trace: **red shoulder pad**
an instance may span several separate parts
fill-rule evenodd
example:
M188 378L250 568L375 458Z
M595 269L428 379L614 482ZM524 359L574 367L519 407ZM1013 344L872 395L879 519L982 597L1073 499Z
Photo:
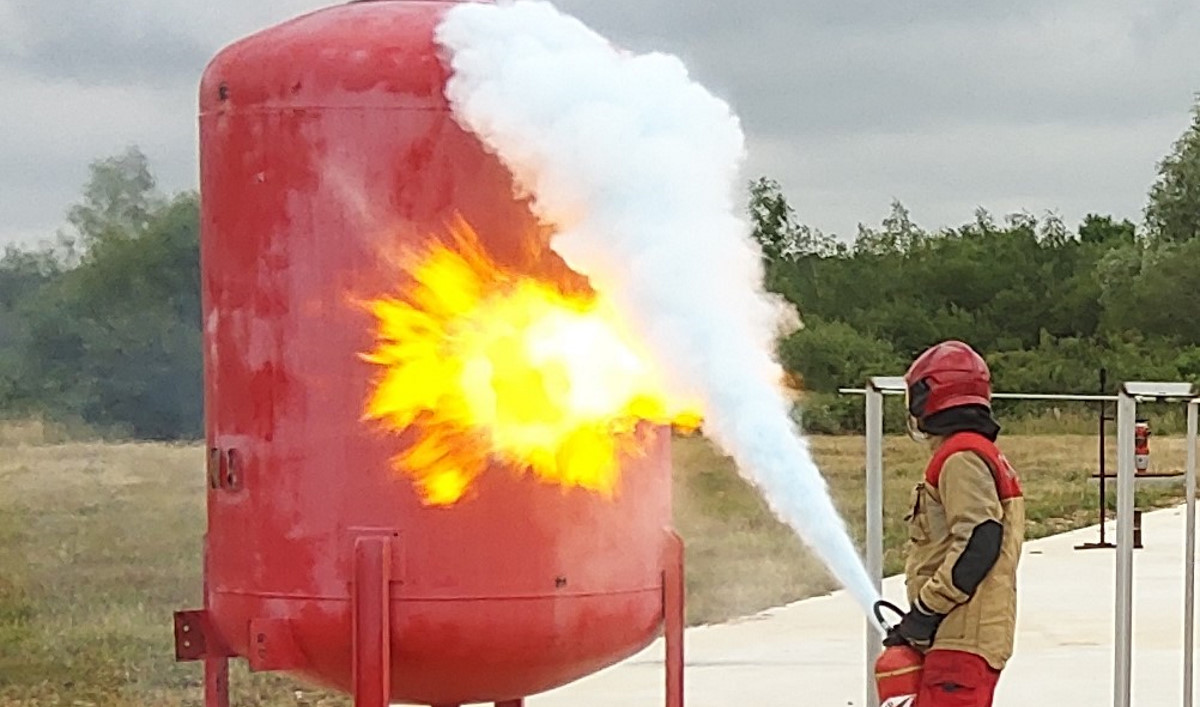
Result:
M982 435L971 432L961 432L951 436L936 450L925 470L925 481L936 488L946 460L955 453L966 452L973 453L982 458L992 473L999 497L1001 501L1023 495L1018 476L1012 466L992 441Z

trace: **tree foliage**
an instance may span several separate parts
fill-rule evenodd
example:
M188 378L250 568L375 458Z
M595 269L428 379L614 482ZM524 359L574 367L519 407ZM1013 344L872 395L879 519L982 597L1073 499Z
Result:
M38 413L81 420L102 429L117 430L143 438L162 439L197 436L201 428L202 402L198 235L198 197L186 192L167 199L156 193L145 157L133 149L120 156L95 162L82 201L70 210L69 220L76 229L81 247L75 259L50 249L33 252L10 248L0 260L0 348L0 410L12 414Z
M776 266L778 290L801 309L809 326L780 344L781 361L800 375L813 390L828 392L840 385L859 385L866 375L895 373L924 348L946 338L961 338L995 359L1024 362L997 371L998 384L1012 388L1086 391L1095 386L1096 368L1135 345L1143 355L1162 358L1169 352L1200 345L1200 323L1179 313L1200 308L1200 243L1146 245L1131 238L1135 228L1130 223L1092 214L1072 233L1054 216L1039 220L1022 214L997 222L985 214L960 227L928 234L907 221L899 204L879 228L862 228L852 249L832 255L807 255ZM1029 355L1041 360L1064 358L1077 375L1064 375L1062 367L1038 371ZM1060 349L1059 342L1070 342L1070 352Z
M85 187L82 199L68 211L67 220L74 229L83 247L88 248L110 240L137 240L150 225L155 213L162 206L161 199L155 192L156 181L151 172L148 158L136 147L130 147L121 154L94 161L89 167L90 178Z
M1171 153L1160 163L1158 179L1151 189L1146 212L1146 223L1151 236L1158 241L1170 243L1182 243L1196 240L1200 233L1200 102L1193 108L1191 125L1174 145Z
M1095 392L1100 367L1108 369L1110 379L1200 379L1200 320L1190 314L1200 310L1200 106L1192 124L1160 166L1160 176L1149 192L1145 233L1129 221L1091 213L1073 230L1052 213L1041 217L1019 212L1000 219L982 210L961 226L931 233L918 226L898 201L878 226L861 226L854 241L844 248L765 250L771 287L796 305L808 326L780 343L780 361L807 387L821 429L861 426L861 409L830 403L828 396L841 386L861 386L869 375L899 375L913 357L929 345L948 338L962 339L986 354L998 388L1019 391ZM783 197L771 182L761 181L751 191L750 213L759 225L759 242L792 242L775 234L801 232Z

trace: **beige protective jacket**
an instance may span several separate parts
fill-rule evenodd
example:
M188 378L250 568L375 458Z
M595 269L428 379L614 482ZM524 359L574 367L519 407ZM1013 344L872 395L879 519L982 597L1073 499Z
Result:
M907 594L911 605L919 601L927 608L944 616L931 648L964 651L981 656L994 668L1001 671L1013 652L1016 612L1016 574L1024 537L1025 509L1019 481L1010 464L987 438L971 433L961 433L935 441L934 452L923 481L914 488L908 521L910 541L906 565Z

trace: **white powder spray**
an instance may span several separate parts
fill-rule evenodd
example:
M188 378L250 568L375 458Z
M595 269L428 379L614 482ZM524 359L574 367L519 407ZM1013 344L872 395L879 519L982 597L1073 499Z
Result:
M648 346L672 393L703 402L706 433L734 458L742 474L763 493L774 513L797 532L868 611L877 596L805 442L793 425L779 382L782 372L772 353L779 316L778 304L762 291L761 255L742 212L739 168L744 155L744 135L729 107L690 79L681 60L665 54L635 55L619 51L583 24L539 0L519 0L501 5L465 3L450 9L436 31L437 42L447 51L453 73L446 90L456 119L496 153L533 200L538 217L559 229L551 247L617 305L623 317Z

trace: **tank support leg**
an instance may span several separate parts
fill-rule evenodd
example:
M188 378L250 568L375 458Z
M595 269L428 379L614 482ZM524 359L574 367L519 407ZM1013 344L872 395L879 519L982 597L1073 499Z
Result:
M355 569L353 595L353 674L355 707L388 707L390 695L390 604L389 587L391 550L389 537L359 537L355 544Z
M668 531L663 572L663 594L666 678L666 707L684 707L684 634L685 612L684 549L681 538L673 531Z
M211 625L206 609L174 612L175 653L177 661L198 661L203 663L204 689L204 707L229 707L229 658L233 654L223 644L220 638ZM208 595L206 583L205 595Z
M229 670L228 657L206 657L204 661L204 707L229 707Z

